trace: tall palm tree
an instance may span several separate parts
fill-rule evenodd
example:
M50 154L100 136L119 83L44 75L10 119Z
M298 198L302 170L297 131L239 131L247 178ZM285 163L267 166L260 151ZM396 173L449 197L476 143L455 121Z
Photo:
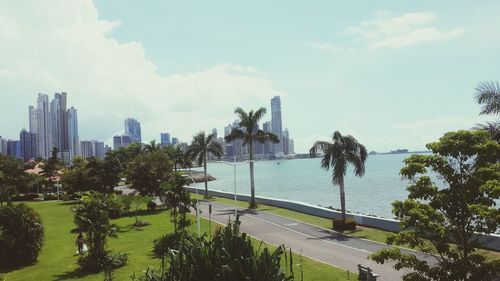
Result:
M144 151L149 152L156 152L161 150L161 144L157 144L155 140L152 140L150 143L145 145L144 147Z
M335 131L332 136L332 142L322 141L317 141L310 150L311 157L321 153L324 155L321 161L321 167L327 170L332 169L332 181L334 185L339 185L340 189L340 194L342 217L343 223L345 223L346 217L344 182L344 177L346 174L347 166L351 163L354 167L355 175L359 177L363 176L365 172L365 162L367 158L367 151L364 145L360 144L352 135L342 136L340 132Z
M222 145L216 141L213 134L206 135L205 132L201 132L196 135L193 138L191 145L189 145L186 151L186 156L193 158L197 158L198 164L200 167L202 163L204 167L205 196L208 197L208 189L207 166L207 157L209 153L219 158L222 156L223 152Z
M500 114L500 86L499 82L494 82L483 82L479 84L476 88L475 99L478 104L483 105L480 113L481 115L492 114Z
M237 114L240 120L239 128L233 128L232 132L224 139L229 142L238 139L243 140L242 144L247 146L249 155L250 165L251 195L250 208L256 208L257 204L255 200L254 168L253 157L253 142L256 141L260 143L265 143L266 141L270 141L274 143L279 143L279 137L272 133L263 131L258 129L258 123L266 113L266 109L262 107L255 111L253 109L247 113L243 109L238 107L234 112Z
M185 153L178 145L174 146L175 145L169 145L164 148L166 152L169 157L174 163L174 171L177 172L178 166L183 167L185 166L186 162L186 157Z

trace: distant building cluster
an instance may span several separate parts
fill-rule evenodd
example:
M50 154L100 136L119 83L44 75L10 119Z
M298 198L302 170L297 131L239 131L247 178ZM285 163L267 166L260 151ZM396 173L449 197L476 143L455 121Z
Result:
M29 130L25 129L20 130L19 140L15 140L0 138L0 154L4 154L12 156L25 161L29 161L37 158L48 159L51 155L53 148L57 148L57 156L65 165L70 166L75 157L79 156L87 158L92 157L104 158L106 148L103 142L95 141L79 141L77 108L72 107L68 108L67 101L68 94L65 92L55 93L53 99L49 101L49 96L39 92L35 106L31 105L28 107L29 125ZM89 148L89 143L92 143L92 148Z
M265 132L270 132L276 135L280 140L280 142L276 144L268 141L264 143L253 142L253 147L254 159L270 159L288 157L294 155L294 140L290 136L288 129L283 129L281 100L280 96L276 96L271 99L271 121L264 122L261 129ZM242 140L235 140L231 142L225 142L223 138L217 138L223 144L224 152L224 157L230 159L236 158L238 160L247 159L249 150L247 145L242 143ZM224 127L224 136L229 135L233 129L239 128L239 120L235 120L234 122ZM259 130L261 124L257 124ZM217 135L215 128L213 131Z
M36 158L49 159L53 148L57 148L57 156L66 166L71 166L75 157L89 158L94 157L103 159L107 152L111 150L103 141L93 140L80 140L78 130L78 118L77 109L73 107L68 108L67 103L67 92L55 93L53 99L49 101L49 96L39 92L35 105L28 106L29 122L29 128L20 130L19 139L8 139L0 137L0 154L6 154L28 162ZM294 142L289 133L288 129L283 129L281 100L279 95L271 98L271 120L262 124L262 131L271 132L278 136L280 142L276 144L269 142L253 144L254 159L270 159L288 157L294 155ZM135 143L142 144L141 123L136 118L126 118L124 122L124 134L113 136L113 149L117 150ZM211 132L214 139L218 141L223 147L225 158L242 160L248 158L248 147L239 140L227 142L218 133L215 127ZM168 132L160 133L160 142L161 146L178 145L184 146L188 144L181 144L178 138L173 136ZM230 134L233 129L240 128L238 119L224 127L224 137Z

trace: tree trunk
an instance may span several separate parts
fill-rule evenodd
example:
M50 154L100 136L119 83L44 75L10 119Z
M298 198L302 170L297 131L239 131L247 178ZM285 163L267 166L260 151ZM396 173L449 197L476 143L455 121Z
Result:
M254 170L253 153L252 140L251 140L248 142L249 146L249 153L250 167L250 171L251 191L251 195L250 208L255 209L253 208L257 208L257 204L255 200L255 193L254 174Z
M205 197L208 198L208 187L207 180L208 182L207 173L207 153L205 150L204 155L204 174L205 190Z
M344 182L343 176L340 180L339 191L340 189L340 199L341 203L342 221L344 225L346 221L346 216L345 199Z

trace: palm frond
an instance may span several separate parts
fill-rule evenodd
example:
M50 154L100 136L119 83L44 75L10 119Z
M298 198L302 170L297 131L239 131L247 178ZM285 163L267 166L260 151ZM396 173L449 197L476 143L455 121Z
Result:
M257 124L263 117L266 113L267 111L265 107L261 107L255 111L253 115L253 121Z
M478 104L482 105L480 113L481 115L490 114L500 114L500 86L499 81L495 82L489 81L491 82L483 82L479 83L475 90L475 99Z
M240 129L238 128L234 128L229 135L225 137L225 139L227 142L231 142L238 139L242 139L242 140L246 138L247 136L247 134Z
M265 132L261 130L258 130L257 132L252 135L252 138L257 141L261 143L265 143L266 141L270 141L274 143L279 143L280 141L279 137L276 135L270 132Z

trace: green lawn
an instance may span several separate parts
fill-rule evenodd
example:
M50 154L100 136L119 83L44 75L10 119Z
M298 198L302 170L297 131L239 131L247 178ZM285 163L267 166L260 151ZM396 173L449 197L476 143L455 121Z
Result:
M103 276L99 274L87 274L80 271L77 264L76 248L74 244L76 237L71 231L74 227L71 209L74 203L49 201L50 202L33 202L27 203L40 213L45 227L45 239L43 248L36 264L9 272L5 273L6 281L57 280L103 280ZM130 280L131 274L135 272L139 274L149 266L158 266L160 261L152 255L152 240L165 233L173 231L173 226L170 222L167 210L151 214L140 215L140 220L147 220L153 225L142 228L133 228L129 226L134 223L134 217L126 217L111 221L117 225L119 230L116 238L110 238L108 245L113 251L129 253L129 265L116 270L116 280ZM303 269L304 281L343 280L347 280L347 273L343 270L294 254L294 261L297 267L295 270L299 270L299 263ZM202 220L202 229L205 233L208 229L208 220ZM352 274L350 280L356 280ZM218 226L213 224L213 230ZM269 248L275 248L271 244ZM196 227L192 226L193 232Z

